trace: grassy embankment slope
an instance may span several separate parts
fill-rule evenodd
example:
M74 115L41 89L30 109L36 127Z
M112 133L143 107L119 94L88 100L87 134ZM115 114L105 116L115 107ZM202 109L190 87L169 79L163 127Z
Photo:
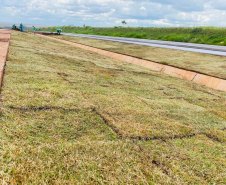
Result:
M188 52L177 50L145 46L129 44L107 41L93 39L76 37L64 36L52 36L54 37L70 41L87 45L114 52L130 55L144 59L146 59L160 63L173 66L182 68L188 70L190 70L209 75L221 78L226 79L226 59L225 57L209 55L207 54L203 54L192 52Z
M91 34L98 35L113 36L124 37L135 38L150 39L159 40L172 41L181 42L198 43L202 44L221 45L226 45L226 28L210 27L183 28L168 28L166 27L162 28L150 27L152 28L143 27L139 27L135 28L131 27L105 27L107 28L99 27L80 27L64 26L60 28L65 32L72 33ZM49 31L56 32L58 27L50 27L48 28L40 28L37 30L44 31Z
M129 64L54 41L35 35L13 32L2 92L3 102L0 124L0 177L1 183L18 184L215 184L226 184L226 134L225 130L226 126L226 93L215 91L193 83L154 72L141 67Z

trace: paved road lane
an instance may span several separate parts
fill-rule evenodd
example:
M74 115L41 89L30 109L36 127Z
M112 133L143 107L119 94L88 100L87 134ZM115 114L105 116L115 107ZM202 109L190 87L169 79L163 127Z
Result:
M131 44L135 44L148 46L165 48L179 50L195 52L207 54L217 55L222 56L226 56L226 46L207 45L203 44L184 43L178 42L161 41L157 40L138 39L130 38L117 37L103 36L92 35L80 34L66 33L62 33L62 35L72 36L88 38L96 39L101 40L113 41L118 42Z

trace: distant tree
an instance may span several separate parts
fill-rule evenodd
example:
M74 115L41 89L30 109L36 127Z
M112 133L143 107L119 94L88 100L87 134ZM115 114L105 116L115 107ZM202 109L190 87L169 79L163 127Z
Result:
M87 26L84 28L90 29L91 31L92 27L93 26Z
M84 27L86 27L85 23L83 26Z
M121 23L124 25L128 24L127 23L124 19Z

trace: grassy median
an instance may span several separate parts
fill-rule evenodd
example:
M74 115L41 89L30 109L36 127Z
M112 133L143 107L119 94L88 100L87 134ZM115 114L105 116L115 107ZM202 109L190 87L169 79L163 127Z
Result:
M153 61L155 62L182 68L185 69L194 71L212 76L221 78L226 79L226 58L224 57L198 53L185 51L162 48L153 47L137 45L123 43L108 41L99 40L86 38L75 37L65 36L53 36L55 37L70 41L79 43L95 47L106 50L129 55Z
M2 105L0 125L0 175L1 183L12 184L189 184L226 184L226 142L225 138L226 118L226 93L210 89L203 86L148 70L139 66L129 64L91 52L35 35L13 32L2 92Z

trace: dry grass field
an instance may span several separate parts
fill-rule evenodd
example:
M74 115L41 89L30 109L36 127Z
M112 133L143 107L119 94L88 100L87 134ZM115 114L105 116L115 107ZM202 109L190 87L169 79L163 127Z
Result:
M137 45L108 41L99 40L86 38L75 37L65 36L53 36L55 37L70 41L79 43L95 47L102 49L119 53L124 54L130 55L144 59L150 60L155 62L173 66L201 73L221 78L226 79L226 58L222 56L217 56L205 54L170 49L153 47Z
M35 35L17 32L13 32L2 92L2 101L0 125L0 184L226 184L226 178L226 93L218 91L187 81L175 78L134 65L126 63Z

